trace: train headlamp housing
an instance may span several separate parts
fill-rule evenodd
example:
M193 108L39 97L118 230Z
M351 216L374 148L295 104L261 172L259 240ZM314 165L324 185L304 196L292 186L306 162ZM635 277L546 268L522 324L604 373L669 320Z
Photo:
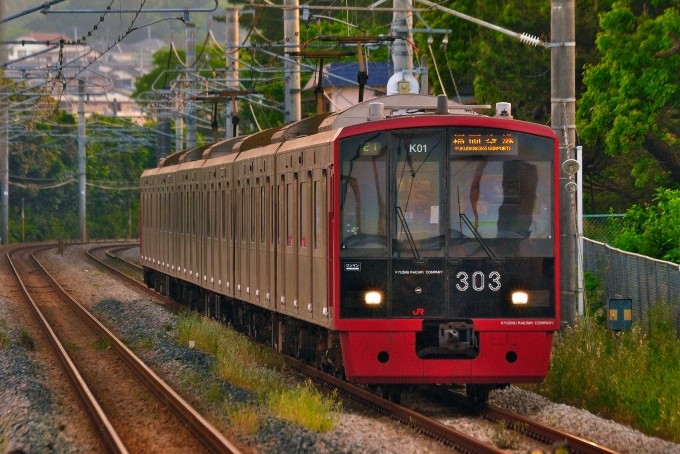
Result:
M382 292L376 291L369 291L365 293L365 301L367 305L376 306L376 305L380 305L382 302L383 297Z
M513 305L527 305L529 300L529 296L527 292L523 291L514 291L511 296L511 300Z

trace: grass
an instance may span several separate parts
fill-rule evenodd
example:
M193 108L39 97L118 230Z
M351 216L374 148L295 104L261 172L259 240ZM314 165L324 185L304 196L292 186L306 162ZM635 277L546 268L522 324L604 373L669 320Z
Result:
M670 308L663 304L656 304L649 312L648 318L641 323L636 323L631 330L616 333L607 330L595 315L586 317L556 335L549 374L544 382L529 387L554 401L563 402L579 406L597 414L626 423L650 435L680 442L680 341L672 322L674 318Z
M253 392L261 405L257 408L240 405L225 404L225 410L233 423L251 433L256 431L262 417L269 414L315 431L322 432L333 428L333 413L340 408L336 395L328 397L318 392L309 382L303 385L289 386L283 372L284 366L283 359L276 353L267 348L253 342L244 336L217 322L200 316L194 313L185 312L180 314L177 326L178 342L183 345L188 345L189 341L195 341L195 348L215 356L214 372L223 380L235 386Z

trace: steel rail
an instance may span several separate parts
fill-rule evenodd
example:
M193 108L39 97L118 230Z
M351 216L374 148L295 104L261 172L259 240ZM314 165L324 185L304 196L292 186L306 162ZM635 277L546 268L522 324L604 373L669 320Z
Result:
M153 289L147 287L144 283L137 281L114 267L96 258L92 253L99 250L111 247L111 245L101 246L95 247L86 251L87 258L93 262L104 267L116 276L121 279L126 283L135 286L135 288L144 293L159 300L168 305L176 311L180 306L177 302L157 292ZM184 305L182 308L186 308Z
M313 378L324 382L366 405L382 413L389 415L403 423L415 428L421 432L434 438L465 453L476 454L500 454L506 452L474 438L416 412L382 398L368 391L309 366L289 357L284 356L286 363L293 368Z
M136 246L120 246L110 249L105 252L105 255L111 259L117 262L122 263L126 266L140 272L143 272L143 268L140 266L134 263L124 259L114 254L116 252L128 249Z
M494 406L488 405L484 412L486 418L495 421L504 420L506 425L510 427L522 427L525 435L535 439L552 443L565 441L569 448L569 452L575 454L615 454L618 452L586 440L577 436L543 424L512 412Z
M189 426L190 430L210 449L219 453L232 454L241 454L240 450L228 440L224 436L160 378L126 346L80 304L71 297L40 263L32 252L31 257L43 275L50 281L53 288L90 327L103 339L110 341L110 347L135 373L141 380L145 382L151 391L155 394Z
M382 413L390 415L396 419L412 427L417 427L419 431L443 442L443 443L470 454L498 454L506 452L480 441L406 408L383 399L372 393L349 383L319 371L292 358L284 356L284 360L293 368L300 371L313 378L323 381L349 395L363 404L372 408ZM111 246L92 248L86 252L89 258L99 264L103 265L128 282L153 295L158 298L167 299L153 290L134 280L128 276L96 258L91 252Z
M113 426L59 340L28 291L17 270L9 254L17 253L36 248L34 245L30 247L22 247L13 249L6 254L7 260L14 273L15 277L30 308L46 339L51 346L59 363L70 382L76 394L81 401L96 431L104 442L108 451L112 453L129 453L127 449ZM47 246L39 249L47 249L54 246Z
M439 387L438 393L460 407L480 414L487 419L493 421L505 421L506 427L519 431L529 437L545 443L566 443L570 453L579 454L616 454L618 452L564 431L548 426L513 412L491 405L483 405L469 401L466 397L461 394Z

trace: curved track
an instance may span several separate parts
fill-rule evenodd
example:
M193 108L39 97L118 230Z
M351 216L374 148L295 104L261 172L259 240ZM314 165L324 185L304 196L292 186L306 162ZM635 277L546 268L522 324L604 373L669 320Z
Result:
M384 414L389 415L407 425L439 440L443 443L465 453L501 453L505 451L480 441L418 413L384 399L368 391L315 369L289 357L285 357L287 363L293 368L313 378L339 390L353 399ZM492 406L471 405L465 397L441 387L435 390L453 404L475 413L493 421L503 420L509 429L517 428L525 435L547 444L566 444L570 453L591 454L615 454L616 452L572 434L552 428L515 413ZM127 281L134 282L136 287L163 300L172 301L145 286L124 273L98 259L93 254L87 253L92 259L105 266ZM100 250L105 247L100 247L95 250Z
M138 358L118 339L80 304L71 298L39 262L34 253L53 246L32 246L12 249L6 256L27 301L66 375L108 451L116 453L162 451L169 449L178 449L184 452L201 452L240 453L239 449L223 436ZM154 394L163 405L148 401L148 391Z

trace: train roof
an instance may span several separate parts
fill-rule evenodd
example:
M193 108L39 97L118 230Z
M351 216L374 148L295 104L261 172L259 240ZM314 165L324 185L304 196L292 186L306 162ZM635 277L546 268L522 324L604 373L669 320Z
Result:
M317 115L280 127L272 128L248 135L227 139L223 141L175 153L160 161L158 167L167 167L181 165L181 168L187 168L186 164L193 161L203 160L234 155L221 161L232 162L242 153L252 149L266 147L272 144L283 144L292 140L340 129L349 126L404 116L411 116L436 113L454 115L480 115L476 110L489 109L490 105L466 105L446 99L444 112L437 108L441 97L415 94L400 94L377 98L357 104L341 111Z

